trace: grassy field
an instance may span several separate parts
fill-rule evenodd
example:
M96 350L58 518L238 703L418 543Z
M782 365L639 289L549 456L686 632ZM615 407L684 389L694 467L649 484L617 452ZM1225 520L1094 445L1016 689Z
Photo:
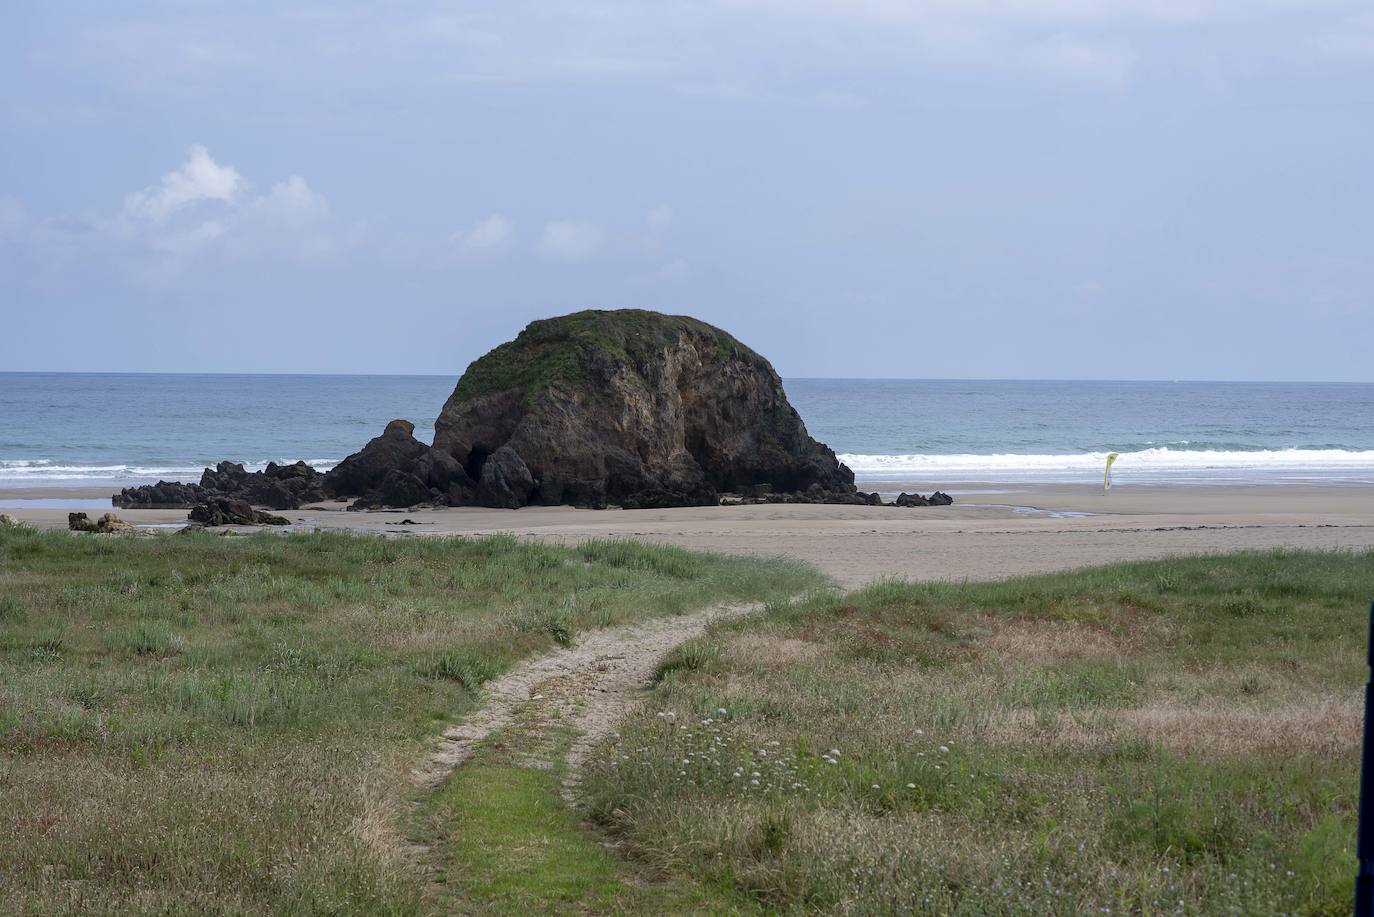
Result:
M87 537L0 528L0 910L6 913L107 912L411 913L431 909L429 883L405 854L415 826L408 806L409 770L424 754L425 740L472 707L481 684L522 657L572 641L586 629L730 601L775 597L821 581L817 573L788 562L700 555L626 542L593 541L569 550L507 539L388 539L334 535ZM550 796L547 787L511 788L504 799L536 820ZM478 870L484 851L455 847L440 851L455 872ZM465 909L481 911L482 885L471 883ZM488 805L491 835L506 813Z
M662 876L696 876L743 893L768 910L852 913L1011 914L1339 914L1350 909L1366 608L1374 590L1374 555L1284 552L1134 563L1065 574L974 584L879 584L845 597L820 597L716 628L667 659L651 702L599 754L584 782L590 813L636 862Z

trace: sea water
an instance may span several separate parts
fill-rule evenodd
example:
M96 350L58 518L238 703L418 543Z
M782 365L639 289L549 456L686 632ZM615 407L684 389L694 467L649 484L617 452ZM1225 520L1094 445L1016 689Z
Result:
M1117 484L1300 483L1374 483L1374 384L787 379L784 387L814 437L829 444L872 489L889 490L894 482L933 487L965 482L1100 482L1107 452L1121 452L1113 473ZM254 467L302 459L324 470L355 450L397 416L414 421L418 438L430 440L436 415L456 381L454 376L83 374L0 373L0 487L119 486L156 480L197 480L203 467L227 458Z

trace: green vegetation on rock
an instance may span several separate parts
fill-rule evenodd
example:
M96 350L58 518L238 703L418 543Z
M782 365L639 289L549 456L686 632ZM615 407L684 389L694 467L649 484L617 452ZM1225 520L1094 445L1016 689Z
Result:
M458 382L453 397L461 402L518 388L528 399L552 387L578 388L594 386L603 373L618 365L646 366L686 332L710 341L720 356L744 355L760 362L764 359L722 330L687 316L671 316L645 310L618 310L589 310L533 322L512 341L502 344L471 364Z

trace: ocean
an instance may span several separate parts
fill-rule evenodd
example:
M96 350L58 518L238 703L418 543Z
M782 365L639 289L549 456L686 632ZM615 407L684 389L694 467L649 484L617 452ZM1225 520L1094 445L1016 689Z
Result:
M1121 452L1113 473L1116 486L1235 483L1374 483L1374 384L787 379L785 388L813 436L834 448L862 482L885 492L901 485L931 488L966 482L1074 483L1100 481L1106 452ZM0 488L27 487L123 486L157 480L197 480L203 467L226 458L252 466L301 459L324 469L358 448L395 416L411 419L421 440L432 437L434 419L457 379L453 376L0 373Z

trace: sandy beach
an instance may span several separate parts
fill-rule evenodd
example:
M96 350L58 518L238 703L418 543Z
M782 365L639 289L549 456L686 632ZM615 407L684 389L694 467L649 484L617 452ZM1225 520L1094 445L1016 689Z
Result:
M710 551L794 557L812 563L848 587L885 577L920 579L982 579L1173 555L1287 547L1328 549L1374 547L1374 486L1253 486L1117 487L1106 497L1094 487L979 483L950 486L958 501L954 506L911 509L825 505L766 505L598 511L562 507L501 510L458 508L346 513L341 502L281 513L302 526L382 532L413 536L470 535L504 532L556 542L571 542L591 537L628 537ZM107 488L26 488L0 490L0 509L35 525L60 528L66 526L66 504L107 499ZM119 510L121 516L134 524L168 526L185 521L184 510ZM402 518L418 524L400 526Z

